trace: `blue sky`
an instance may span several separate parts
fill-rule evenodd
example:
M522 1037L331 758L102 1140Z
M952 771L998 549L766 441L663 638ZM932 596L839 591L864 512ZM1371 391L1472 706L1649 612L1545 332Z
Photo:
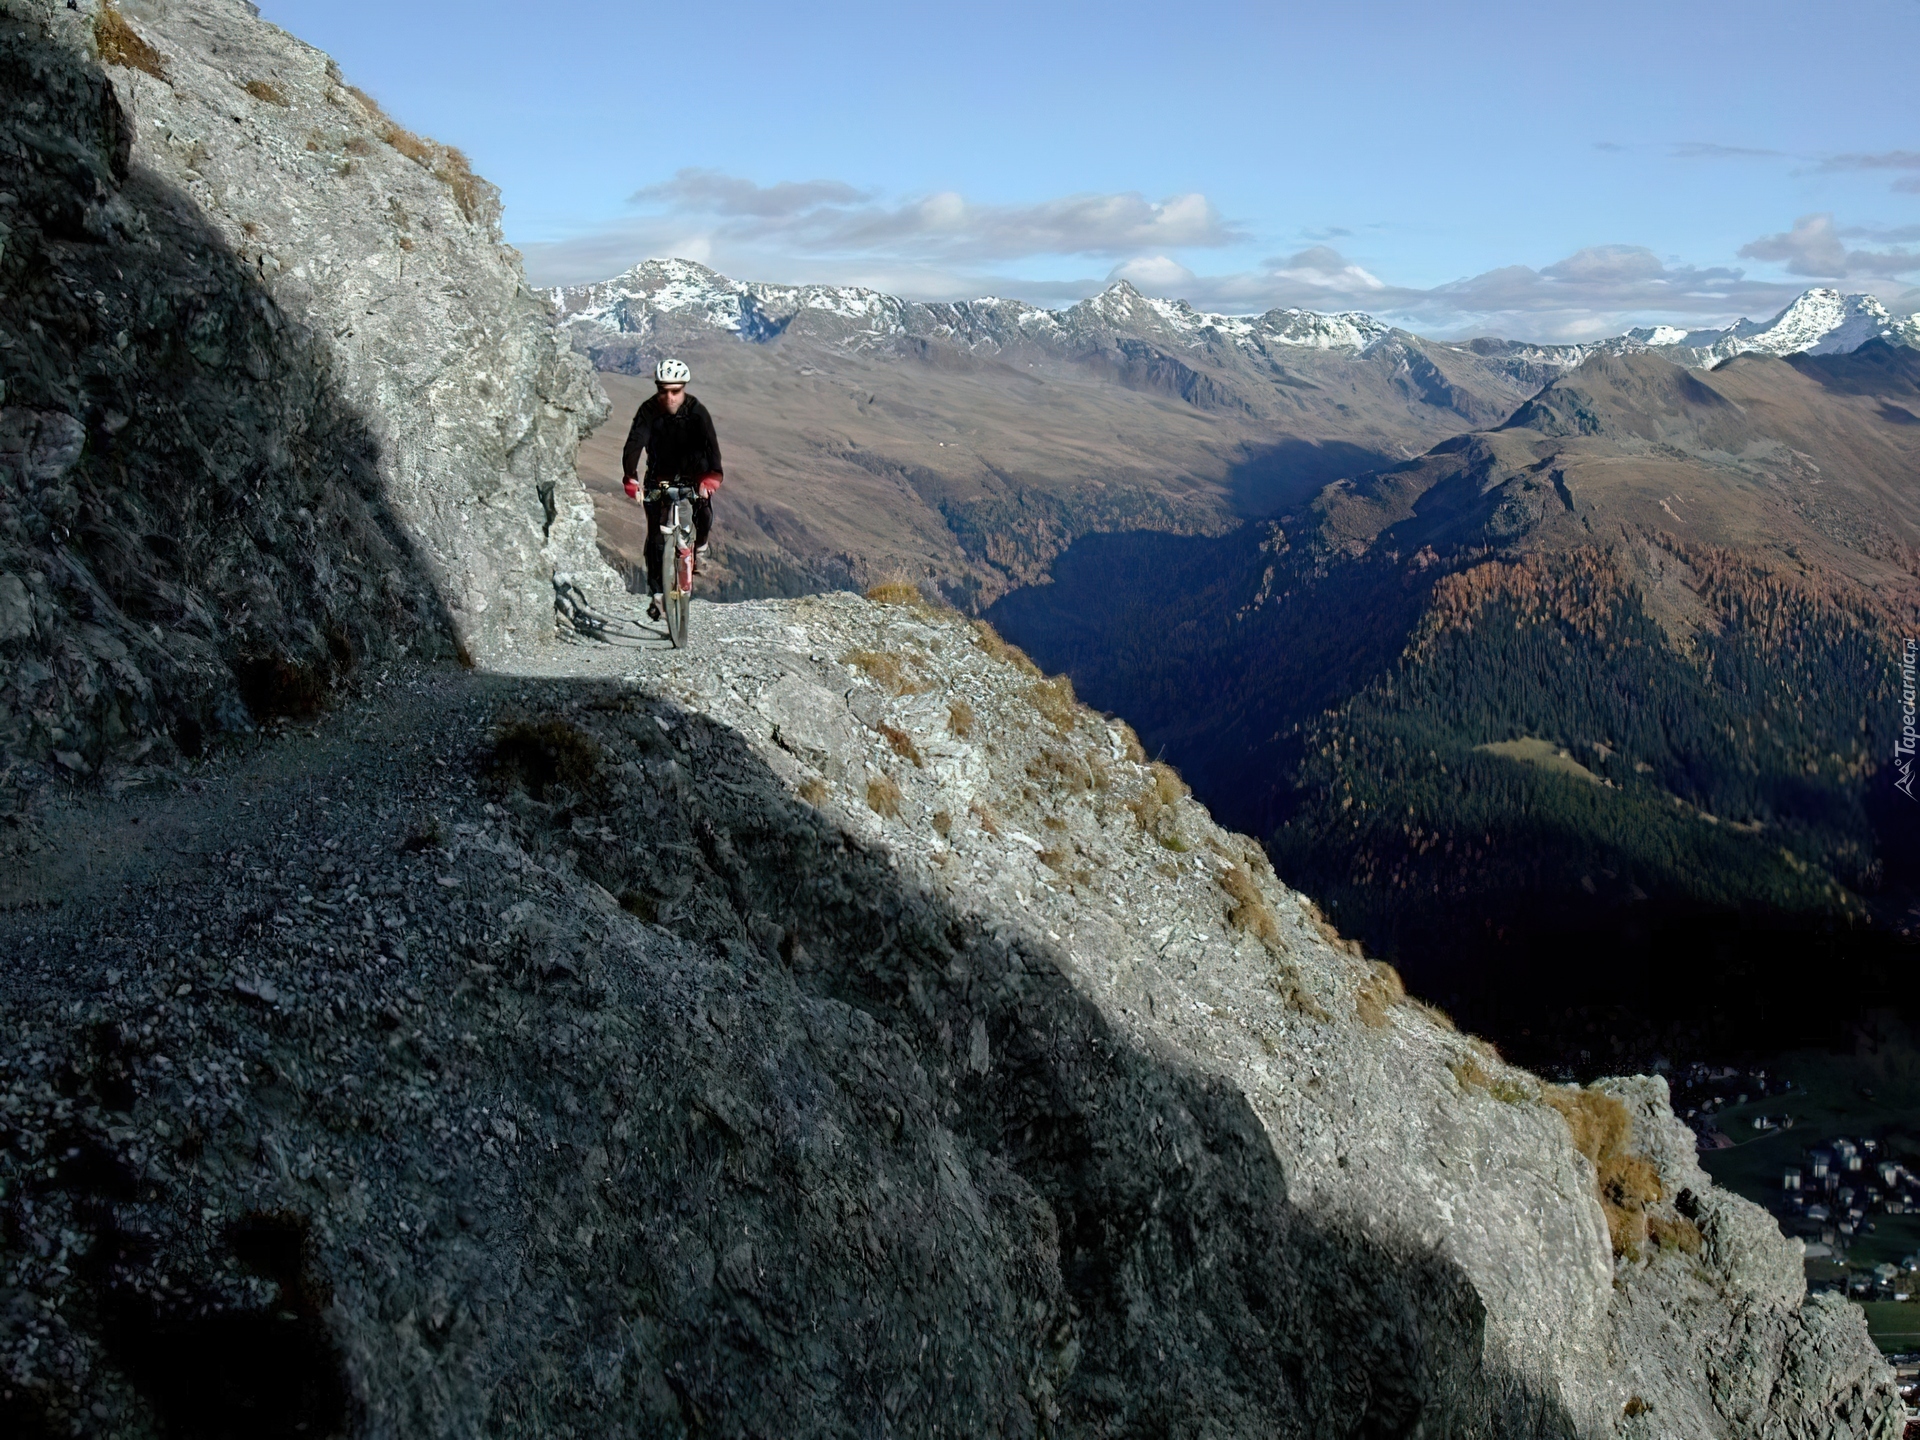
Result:
M739 0L676 7L579 0L564 4L259 0L264 16L323 49L404 124L464 149L505 196L505 230L539 284L604 278L649 255L679 254L745 279L863 283L924 299L999 294L1063 304L1124 275L1145 290L1224 310L1362 308L1428 333L1578 339L1653 320L1703 325L1772 312L1811 283L1873 291L1905 311L1920 303L1920 108L1907 75L1920 48L1920 0L1685 0L1542 3L1163 4L775 5Z

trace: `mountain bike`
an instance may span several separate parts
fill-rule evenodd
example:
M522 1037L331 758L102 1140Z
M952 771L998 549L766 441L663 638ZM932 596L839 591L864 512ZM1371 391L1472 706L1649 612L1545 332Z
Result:
M668 502L661 526L664 540L663 567L664 592L662 603L669 638L674 648L684 648L687 643L690 603L695 565L695 526L692 503L698 487L660 486L653 493Z

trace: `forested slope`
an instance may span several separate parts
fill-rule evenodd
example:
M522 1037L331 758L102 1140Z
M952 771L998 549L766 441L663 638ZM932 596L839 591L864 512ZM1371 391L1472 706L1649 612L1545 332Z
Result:
M1911 485L1914 442L1903 422L1920 358L1876 344L1851 357L1743 360L1703 376L1645 357L1600 357L1542 394L1501 430L1452 440L1413 464L1330 487L1304 512L1215 541L1103 536L1064 556L1052 587L1021 592L992 613L1010 633L1074 675L1090 699L1129 716L1231 821L1270 837L1277 866L1429 993L1537 1059L1606 1062L1614 1040L1648 1047L1689 1041L1715 1009L1723 1042L1790 1032L1890 991L1912 895L1913 810L1887 771L1900 720L1898 644L1914 611L1913 533L1894 498Z

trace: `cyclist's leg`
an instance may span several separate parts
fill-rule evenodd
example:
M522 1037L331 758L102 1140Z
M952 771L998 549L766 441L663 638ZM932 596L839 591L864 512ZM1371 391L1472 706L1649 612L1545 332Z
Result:
M659 596L664 590L663 580L665 537L663 529L665 514L665 501L650 499L644 505L648 528L644 551L649 596Z
M696 497L693 502L693 513L695 525L695 538L696 550L703 551L707 548L712 525L713 511L711 498L705 497Z

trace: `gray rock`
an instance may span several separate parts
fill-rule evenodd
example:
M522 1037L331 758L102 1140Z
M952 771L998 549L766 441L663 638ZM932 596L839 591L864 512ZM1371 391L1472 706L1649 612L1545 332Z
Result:
M802 676L788 674L760 694L755 707L773 729L772 742L801 759L837 778L846 773L846 758L856 750L858 733L843 698Z
M624 588L599 559L591 506L573 468L578 438L602 419L607 405L589 369L554 331L549 304L527 288L518 255L500 238L498 192L470 173L459 153L405 133L345 82L329 58L260 19L243 0L144 5L137 28L166 59L166 83L132 69L113 70L113 83L133 124L132 162L180 187L236 255L258 267L272 298L325 346L342 400L368 418L381 491L429 571L461 640L478 660L546 640L552 633L556 571L594 596ZM250 94L248 84L272 86L277 99Z
M11 0L0 11L0 187L14 197L0 266L0 554L0 746L21 781L62 751L100 769L285 714L306 714L357 664L406 651L493 660L552 639L556 573L591 597L619 589L596 552L590 505L572 467L579 432L605 413L597 383L560 338L497 229L497 198L455 152L406 134L344 84L332 63L231 0L189 5L152 0L128 11ZM109 23L137 38L100 64L95 29Z

